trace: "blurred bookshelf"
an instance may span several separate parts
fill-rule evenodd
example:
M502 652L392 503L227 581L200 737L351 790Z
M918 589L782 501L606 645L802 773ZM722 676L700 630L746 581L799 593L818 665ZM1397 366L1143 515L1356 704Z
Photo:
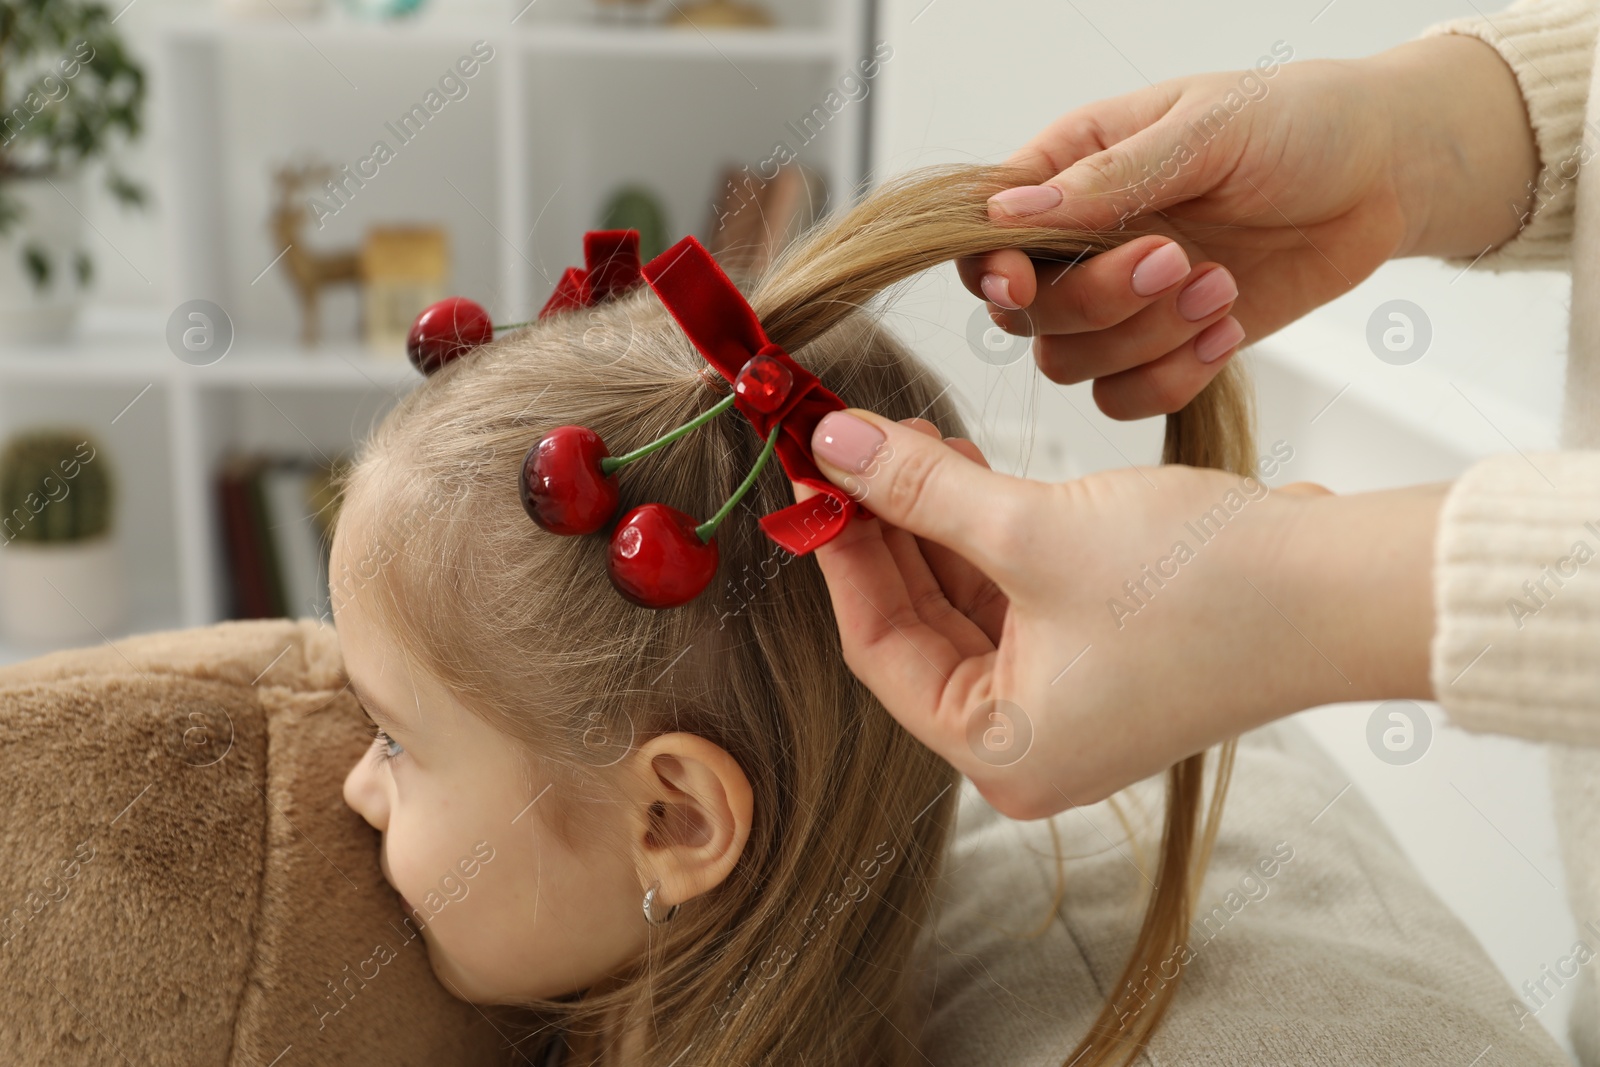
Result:
M392 403L422 380L406 360L349 343L306 349L289 342L241 343L215 364L196 367L176 359L159 335L159 324L92 314L70 344L9 347L0 352L0 424L7 432L38 425L68 424L88 428L109 452L117 485L113 523L126 570L129 608L121 626L104 638L204 624L229 618L318 616L326 613L326 521L332 513L308 484L350 456L356 443ZM227 474L247 470L249 510L230 516L222 493ZM48 643L0 643L0 664L51 652Z

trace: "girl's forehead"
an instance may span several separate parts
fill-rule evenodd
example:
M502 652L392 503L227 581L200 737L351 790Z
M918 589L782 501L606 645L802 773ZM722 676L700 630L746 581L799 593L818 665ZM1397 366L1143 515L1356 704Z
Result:
M330 609L340 630L350 626L368 627L376 624L375 614L366 603L375 593L379 570L389 564L396 551L382 540L381 526L370 522L366 507L356 498L348 498L341 505L334 525L330 547L328 572Z
M367 531L370 526L365 515L360 494L347 490L340 498L332 527L331 552L336 556L342 552L347 556L359 543L359 539L368 536Z

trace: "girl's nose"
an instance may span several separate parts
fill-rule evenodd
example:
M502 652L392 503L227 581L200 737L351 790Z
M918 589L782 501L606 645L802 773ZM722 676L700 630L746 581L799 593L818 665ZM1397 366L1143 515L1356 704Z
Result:
M368 751L348 772L343 785L343 797L346 804L360 815L372 826L380 831L386 831L389 811L387 792Z

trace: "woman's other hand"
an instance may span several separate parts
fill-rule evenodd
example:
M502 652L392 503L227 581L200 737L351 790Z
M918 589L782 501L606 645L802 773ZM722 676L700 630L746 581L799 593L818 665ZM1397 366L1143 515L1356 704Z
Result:
M1421 254L1475 256L1517 232L1540 161L1514 75L1490 46L1471 37L1446 35L1414 41L1365 60L1287 62L1293 51L1280 42L1250 70L1180 78L1074 110L1059 118L1008 160L1036 171L1040 184L1004 191L989 201L995 223L1132 231L1142 236L1072 267L1034 263L1018 250L999 251L958 263L964 285L988 302L995 322L1014 334L1036 336L1034 355L1044 374L1061 385L1093 379L1096 404L1111 418L1133 419L1176 411L1210 382L1242 339L1258 340L1354 286L1390 257Z
M813 451L825 474L873 512L814 552L829 586L847 664L912 734L971 779L994 807L1013 818L1035 818L1100 799L1231 736L1301 708L1338 701L1400 697L1431 698L1427 651L1433 623L1430 574L1433 532L1444 486L1339 496L1306 482L1274 491L1255 478L1177 465L1113 470L1055 485L993 473L970 441L941 441L931 422L900 424L853 409L825 416L813 436Z

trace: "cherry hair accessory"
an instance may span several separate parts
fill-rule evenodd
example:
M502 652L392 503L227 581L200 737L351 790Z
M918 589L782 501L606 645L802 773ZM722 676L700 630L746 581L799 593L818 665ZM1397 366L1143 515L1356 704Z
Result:
M488 313L481 305L463 297L450 297L429 306L415 320L406 340L409 360L425 375L431 375L452 360L479 346L492 342L495 328Z
M766 336L752 308L705 247L692 236L684 238L643 267L643 276L701 354L734 386L734 403L764 438L776 427L782 428L775 450L789 479L813 489L818 495L762 517L759 524L768 537L793 555L803 555L835 538L858 510L865 519L873 517L865 507L823 477L812 456L810 442L815 425L830 411L844 409L846 404Z
M542 318L564 310L592 306L642 283L638 233L634 230L589 231L584 238L585 268L567 268L537 317ZM407 351L412 364L425 375L431 375L452 360L477 347L492 341L495 331L521 328L529 323L494 325L484 307L464 297L451 297L431 305L419 315L408 334Z
M757 461L739 487L711 519L697 525L693 517L661 503L648 503L634 508L623 517L610 538L607 570L614 586L627 599L640 606L658 608L678 606L698 596L714 578L720 554L714 532L755 481L771 455L780 433L774 426Z
M775 451L790 480L812 487L818 495L760 518L760 526L770 539L794 555L805 554L835 537L857 511L870 519L870 512L822 477L809 450L812 431L825 413L845 408L844 402L767 337L743 295L698 240L688 236L645 265L638 265L638 231L592 231L584 236L586 268L568 268L538 317L594 304L646 281L713 369L733 386L730 392L696 418L621 456L612 456L601 438L585 426L561 426L548 431L527 451L520 473L518 494L532 521L555 534L576 535L599 531L614 516L620 497L615 471L681 437L735 406L766 441L751 471L713 517L703 522L664 504L648 503L629 510L610 533L607 566L612 585L629 601L651 609L678 606L698 596L714 578L720 556L714 533L754 483ZM454 297L426 310L412 329L412 359L427 375L494 334L487 315L473 302Z

